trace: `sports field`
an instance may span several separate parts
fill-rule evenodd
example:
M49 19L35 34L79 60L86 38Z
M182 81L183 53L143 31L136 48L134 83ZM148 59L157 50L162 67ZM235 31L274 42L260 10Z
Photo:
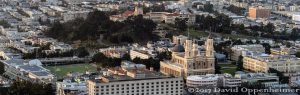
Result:
M62 78L68 74L70 72L74 72L85 73L87 71L91 72L95 72L96 71L96 67L95 67L90 64L71 64L73 65L68 65L52 66L46 66L45 68L49 69L54 75L55 73L55 77L56 75L58 79Z

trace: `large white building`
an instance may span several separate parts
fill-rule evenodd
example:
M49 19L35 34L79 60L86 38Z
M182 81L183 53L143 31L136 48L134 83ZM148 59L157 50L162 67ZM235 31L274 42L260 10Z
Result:
M249 52L265 52L265 50L263 46L259 44L253 44L251 45L236 45L231 48L232 52L232 54L231 59L237 61L239 57L240 56L244 56Z
M256 72L263 72L267 73L271 67L281 72L283 72L286 74L290 74L298 72L300 72L300 59L292 55L271 55L259 53L251 53L243 58L243 63L244 61L243 67L246 69Z
M4 64L5 68L5 75L6 75L13 79L18 79L30 81L34 81L32 80L43 82L49 83L53 81L54 79L54 75L50 73L50 71L43 67L42 68L42 63L38 60L25 61L22 59L13 59L11 60L2 60L1 62Z
M210 74L206 75L198 75L188 76L187 79L186 83L187 87L196 87L194 88L199 87L217 87L218 80L218 76Z
M292 16L292 20L296 23L294 24L299 24L300 22L300 14L293 14Z
M157 55L157 51L155 50L153 49L155 48L150 47L150 48L137 45L139 44L134 44L132 47L132 48L129 52L129 54L132 60L133 59L138 58L142 59L146 59L153 58Z
M197 88L200 87L200 88L203 87L236 87L241 86L241 78L236 76L234 78L232 75L228 74L209 74L205 75L198 75L188 76L186 82L187 87Z
M158 72L157 72L150 70L145 69L145 65L135 64L131 62L125 62L127 61L123 62L122 63L121 68L112 68L107 71L102 77L96 79L92 79L87 81L87 85L88 95L182 95L183 93L183 78L179 78L168 76L166 76Z

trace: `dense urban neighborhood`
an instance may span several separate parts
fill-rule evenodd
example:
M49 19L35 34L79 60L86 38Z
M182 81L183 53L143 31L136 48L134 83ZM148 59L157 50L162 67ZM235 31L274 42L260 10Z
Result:
M300 0L0 0L0 95L300 95Z

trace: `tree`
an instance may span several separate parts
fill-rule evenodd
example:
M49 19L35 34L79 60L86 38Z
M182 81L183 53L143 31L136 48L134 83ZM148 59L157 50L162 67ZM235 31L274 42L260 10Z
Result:
M156 23L149 19L144 19L142 15L128 17L127 19L121 22L117 21L113 21L109 19L109 13L105 12L98 11L94 11L89 13L86 19L81 18L77 18L63 23L57 22L54 23L49 29L45 31L46 36L52 37L59 40L60 41L70 42L78 40L85 41L97 41L98 38L99 40L99 35L103 35L105 37L101 40L106 40L106 41L118 44L120 43L147 42L150 40L157 40L158 38L159 37L151 32L155 29L156 29Z
M187 23L187 19L185 19L175 18L175 27L181 31L186 31L187 27L188 29Z
M127 53L123 55L122 60L131 60L131 58L129 54Z
M12 26L5 20L0 20L0 25L4 27L4 28L8 28Z
M265 32L269 33L273 33L275 29L275 27L272 23L268 23L265 27L264 25L264 28L263 28Z
M212 13L214 11L213 8L214 6L212 4L208 3L206 4L204 4L204 6L203 11Z
M243 65L243 56L240 55L237 62L236 61L237 67L237 71L243 71L244 70Z
M104 54L100 52L101 53L95 53L97 54L93 55L92 60L92 62L101 62L106 59L108 59Z
M170 60L171 59L171 55L172 53L168 51L164 52L157 53L159 54L155 57L159 59L158 60L162 61L163 60Z
M104 68L109 67L113 67L120 66L121 64L122 59L120 58L113 58L105 56L104 54L100 52L101 53L96 53L92 58L92 62L95 62L96 63L98 67L102 67Z
M0 75L2 75L5 71L4 67L6 66L1 62L0 63Z
M247 10L245 8L241 8L233 5L231 5L225 9L227 9L227 10L232 12L233 13L237 14L238 15L242 15L245 13L243 12Z
M89 53L85 47L78 47L80 48L76 49L76 51L78 55L78 57L85 57L89 55Z
M138 58L135 58L131 61L137 64L143 64L148 68L153 67L154 70L159 70L160 69L160 65L159 62L161 61L152 58L146 59L141 59L137 57Z
M270 51L271 47L270 44L266 43L262 43L262 44L265 49L265 53L267 54L271 54L271 49Z
M298 52L294 55L296 55L296 57L300 58L300 52Z
M9 86L9 91L6 93L9 93L9 95L55 95L54 90L55 89L53 89L51 84L47 84L35 82L25 81L15 81L11 86L10 88Z
M217 58L215 58L215 74L221 74L221 68L218 64Z
M284 76L283 72L281 72L273 68L269 68L269 71L267 72L272 73L276 73L279 78L279 81L282 83L288 83L289 81L289 77Z
M295 40L299 39L300 35L299 32L300 32L298 28L294 28L293 30L292 28L292 31L290 35L290 39L295 41Z

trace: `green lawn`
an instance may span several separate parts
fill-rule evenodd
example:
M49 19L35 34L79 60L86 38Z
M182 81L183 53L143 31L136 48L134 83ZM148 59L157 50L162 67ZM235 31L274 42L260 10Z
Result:
M186 37L188 35L188 31L189 31L189 35L192 37L206 37L210 34L209 33L201 31L198 31L193 29L189 29L189 30L185 32Z
M52 66L46 66L45 68L49 69L52 73L56 75L58 79L62 78L68 74L70 72L74 72L85 73L87 71L94 72L96 71L96 67L95 67L90 64L71 64L73 65L68 65Z
M236 67L236 65L230 64L218 64L219 66L224 67Z
M237 66L230 64L218 64L221 68L221 72L224 73L228 73L232 75L234 75L236 71Z

